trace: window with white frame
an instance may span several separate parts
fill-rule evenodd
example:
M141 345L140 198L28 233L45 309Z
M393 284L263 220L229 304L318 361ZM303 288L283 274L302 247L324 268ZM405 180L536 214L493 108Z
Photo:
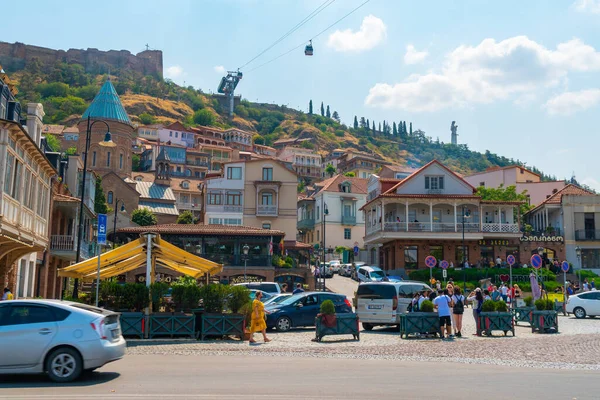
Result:
M241 180L242 178L242 168L240 167L227 167L227 179L232 180Z
M425 189L430 190L443 190L444 188L444 176L425 176Z

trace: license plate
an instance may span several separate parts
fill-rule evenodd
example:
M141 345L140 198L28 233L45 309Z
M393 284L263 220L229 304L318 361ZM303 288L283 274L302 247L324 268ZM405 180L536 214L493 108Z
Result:
M382 309L383 307L383 305L368 305L368 309Z
M112 330L112 338L115 339L120 337L121 333L120 329L114 329L116 330Z

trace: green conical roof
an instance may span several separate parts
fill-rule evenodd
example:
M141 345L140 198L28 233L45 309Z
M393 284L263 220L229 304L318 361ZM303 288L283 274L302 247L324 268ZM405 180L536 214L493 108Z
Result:
M132 123L127 114L111 81L107 80L101 88L99 92L95 97L90 105L84 113L81 119L87 119L88 117L102 119L118 121L132 126Z

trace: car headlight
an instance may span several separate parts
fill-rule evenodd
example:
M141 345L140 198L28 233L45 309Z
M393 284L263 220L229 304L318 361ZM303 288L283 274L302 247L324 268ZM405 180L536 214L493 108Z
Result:
M274 309L265 310L265 312L267 315L275 313L279 311L280 310L276 308Z

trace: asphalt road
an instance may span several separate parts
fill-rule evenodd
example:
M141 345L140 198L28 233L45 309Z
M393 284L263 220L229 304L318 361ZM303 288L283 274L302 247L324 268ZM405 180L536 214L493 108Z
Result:
M447 362L434 363L385 360L332 359L326 358L282 358L258 356L228 356L132 355L90 374L78 383L60 385L49 382L46 378L37 376L0 377L0 399L128 399L133 398L156 399L217 399L370 399L393 398L425 399L440 398L445 400L489 397L523 399L596 399L600 386L597 371L578 371L458 364Z

